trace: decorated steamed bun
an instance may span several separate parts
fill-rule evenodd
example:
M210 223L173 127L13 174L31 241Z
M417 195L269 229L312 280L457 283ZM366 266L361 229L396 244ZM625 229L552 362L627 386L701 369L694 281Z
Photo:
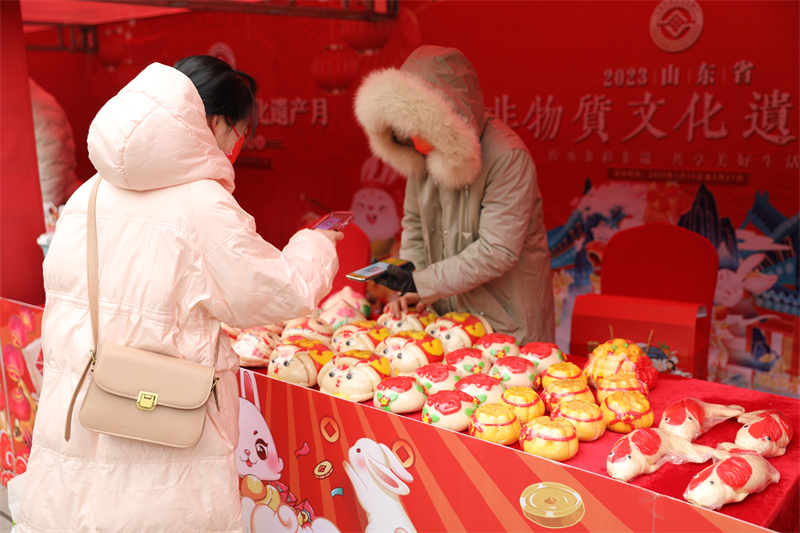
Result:
M474 348L465 347L454 350L446 354L445 359L446 363L456 368L458 375L462 377L473 374L488 374L491 364L483 357L483 353L479 350Z
M462 378L456 382L455 389L465 392L475 398L478 405L485 403L495 403L499 401L502 393L506 388L499 379L482 374L474 374Z
M345 302L353 309L366 317L370 316L372 312L372 308L367 298L361 293L346 285L340 290L328 296L322 303L320 307L321 312L326 311L336 306L341 302Z
M377 386L383 379L391 376L391 371L388 359L366 351L353 350L333 357L322 367L318 375L318 382L320 390L326 393L356 402L372 399L375 394Z
M252 330L243 330L232 344L232 348L239 357L240 366L249 367L264 367L268 366L271 353L277 345L281 344L282 340L278 335L268 330L264 329L253 328Z
M502 403L488 403L480 406L474 411L470 419L469 434L480 439L505 445L509 445L519 440L521 425L512 408Z
M332 337L331 346L337 353L341 353L352 350L359 350L374 351L378 345L390 335L389 330L381 326L376 321L368 321L367 320L344 324L336 329Z
M402 312L400 318L393 318L390 313L384 313L376 320L379 324L388 329L393 333L397 333L403 331L424 331L427 326L434 321L437 317L436 313L432 311L427 311L420 313L414 311Z
M398 375L411 375L419 368L428 364L442 362L444 353L441 343L438 339L422 331L404 331L386 337L375 349L375 353L388 358L394 373Z
M636 429L648 428L652 426L654 421L654 414L649 402L645 396L638 392L616 392L606 397L600 406L606 420L608 430L620 433L629 433Z
M417 369L414 374L417 380L421 385L426 394L430 395L442 390L453 390L456 382L460 377L453 366L440 363L433 363L424 366Z
M553 343L537 342L531 342L524 345L520 348L520 356L524 357L533 362L537 370L540 375L545 372L550 365L567 361L566 355L559 349L557 345Z
M384 379L377 385L376 392L373 401L374 406L389 412L396 413L407 413L419 411L425 403L426 399L426 395L422 387L413 377L405 376L396 376Z
M573 424L564 418L551 418L547 416L543 416L534 419L522 426L520 434L520 443L523 450L528 453L557 461L566 461L577 455L579 444L579 437Z
M428 396L422 411L422 421L440 427L460 432L466 430L469 426L471 416L475 408L475 399L467 393L457 390L442 390Z
M560 362L551 365L541 374L540 374L542 386L545 387L554 381L565 379L578 379L587 384L587 380L580 367L570 362Z
M602 379L613 374L622 373L634 373L637 379L644 384L651 390L655 387L658 373L648 356L632 340L616 338L607 341L597 347L592 351L584 368L584 373L588 379L590 385L596 388Z
M473 347L481 351L485 360L492 364L499 358L510 356L520 356L520 348L513 336L501 333L488 333L477 340Z
M509 356L497 359L489 372L490 376L500 379L505 387L525 387L538 388L540 382L534 364L527 359L517 356Z
M549 412L553 411L556 405L563 402L578 400L594 403L594 396L588 386L583 380L577 379L563 379L551 381L543 390L542 397Z
M619 373L607 376L601 379L596 386L597 400L598 404L602 404L606 397L616 392L639 392L646 396L648 395L649 391L646 385L641 382L631 373Z
M788 417L780 411L773 409L762 410L744 413L737 418L738 422L744 424L737 433L735 441L736 446L743 449L756 451L764 457L774 457L784 455L787 447L792 439L793 435L793 430Z
M507 405L514 411L521 424L524 424L533 419L544 415L546 410L545 405L538 393L530 387L512 387L505 390L501 395L500 403Z
M319 318L330 324L335 330L345 324L362 321L366 321L366 316L345 300L339 300L328 308L320 311Z
M330 345L334 329L329 323L317 317L303 317L287 322L281 334L282 340L293 340L292 337L302 337L322 342L326 344Z
M438 318L426 327L425 331L441 341L446 354L459 348L472 347L478 339L489 333L493 332L491 325L481 316L468 313L450 312Z
M580 442L594 441L603 435L607 427L607 424L603 413L600 407L593 402L577 400L560 403L556 405L551 414L551 418L563 418L571 422L575 426Z
M271 377L306 387L314 387L317 383L318 375L323 365L333 357L334 353L330 347L321 342L299 338L294 341L281 344L275 348L270 356L268 374Z

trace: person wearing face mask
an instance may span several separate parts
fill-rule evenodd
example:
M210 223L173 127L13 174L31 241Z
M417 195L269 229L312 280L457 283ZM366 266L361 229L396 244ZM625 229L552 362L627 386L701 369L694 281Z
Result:
M27 471L20 480L23 487L15 532L71 531L202 531L229 532L242 530L235 449L238 441L238 358L220 327L220 322L242 329L308 315L329 291L338 266L336 244L341 232L302 229L280 251L258 235L252 218L234 200L234 162L248 132L255 128L255 82L251 77L210 56L193 56L177 62L174 67L152 63L99 110L90 127L87 149L98 174L81 186L67 202L43 266L46 302L42 323L44 376ZM78 418L87 383L79 391L71 420L72 437L66 442L64 429L70 401L93 346L88 297L86 249L87 211L90 189L100 179L96 207L99 286L99 344L115 343L216 366L218 405L209 401L201 439L190 448L175 448L92 432L82 427Z
M431 304L438 313L465 312L484 316L496 331L512 335L519 343L555 341L554 301L549 252L543 218L543 208L534 162L523 140L501 120L493 116L486 107L476 70L463 53L453 48L425 45L414 50L400 67L375 71L366 77L356 95L355 114L366 134L373 153L407 178L399 257L415 264L416 271L391 266L376 282L402 294L384 309L396 317L411 304Z

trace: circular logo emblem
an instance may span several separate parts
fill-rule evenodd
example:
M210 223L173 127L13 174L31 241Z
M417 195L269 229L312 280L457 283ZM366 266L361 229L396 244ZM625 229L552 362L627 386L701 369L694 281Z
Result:
M661 50L671 53L677 53L685 51L695 44L701 35L703 27L703 15L701 9L695 0L664 0L655 8L650 21L650 33L654 42Z
M236 69L237 63L235 55L231 47L223 42L216 42L210 46L207 54L227 62L233 69Z

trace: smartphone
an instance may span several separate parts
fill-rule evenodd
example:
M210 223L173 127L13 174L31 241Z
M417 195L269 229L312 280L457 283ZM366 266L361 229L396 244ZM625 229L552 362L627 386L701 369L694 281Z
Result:
M353 219L353 213L348 211L335 211L337 212L332 212L325 216L314 224L310 229L316 229L340 231Z
M385 272L390 264L403 268L412 264L409 261L395 258L388 258L357 270L346 275L346 278L357 281L364 282L376 278Z

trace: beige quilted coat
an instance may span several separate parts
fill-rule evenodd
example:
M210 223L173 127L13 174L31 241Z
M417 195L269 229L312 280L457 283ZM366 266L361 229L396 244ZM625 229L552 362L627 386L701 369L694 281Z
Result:
M555 328L551 267L536 171L532 157L518 134L486 110L477 74L465 56L456 49L422 45L409 56L400 69L385 69L370 74L358 90L354 112L367 133L372 151L407 177L400 257L415 262L414 280L422 301L434 303L438 312L458 311L484 315L496 331L513 335L518 342L554 342ZM412 136L421 136L435 147L427 157L400 142Z
M238 358L223 338L216 367L220 380L220 411L210 402L201 440L192 448L177 449L88 432L78 422L82 393L73 414L71 441L63 440L68 403L84 366L92 340L88 308L85 251L87 199L94 180L103 179L98 196L99 297L100 341L119 343L212 364L221 321L237 327L261 325L309 314L330 288L338 263L334 244L311 229L298 232L281 252L257 235L253 220L232 197L234 171L209 130L200 97L189 79L173 68L153 63L102 108L92 124L88 138L90 157L99 173L70 197L43 265L47 299L41 334L46 368L17 530L21 532L92 531L113 532L242 531L234 452L238 437Z

